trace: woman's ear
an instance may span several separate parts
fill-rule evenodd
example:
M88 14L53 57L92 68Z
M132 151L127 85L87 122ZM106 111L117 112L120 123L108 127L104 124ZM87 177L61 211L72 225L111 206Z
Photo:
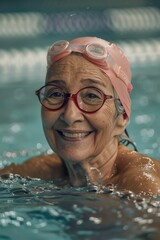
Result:
M119 114L116 119L115 121L114 132L114 136L116 136L121 135L124 131L128 123L128 118L127 118L123 116L125 115Z

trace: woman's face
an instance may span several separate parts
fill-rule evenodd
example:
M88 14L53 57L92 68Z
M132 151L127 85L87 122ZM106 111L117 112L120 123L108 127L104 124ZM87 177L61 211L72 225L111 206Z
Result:
M82 111L78 109L72 99L70 99L67 104L62 109L55 111L48 110L42 107L42 121L45 135L50 146L56 154L57 153L63 160L77 161L90 160L104 153L117 140L116 136L120 134L122 130L117 125L117 118L114 100L106 100L101 109L92 114L83 113ZM94 65L79 55L72 54L54 63L48 71L46 79L46 84L51 82L64 88L67 93L76 93L82 88L90 86L97 87L106 94L113 96L113 90L109 79L100 71L98 67Z

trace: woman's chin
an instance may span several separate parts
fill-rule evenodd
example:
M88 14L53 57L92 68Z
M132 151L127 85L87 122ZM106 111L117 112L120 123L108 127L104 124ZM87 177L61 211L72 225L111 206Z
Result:
M81 150L71 149L66 149L66 152L63 148L63 151L62 149L57 153L64 161L68 161L76 163L81 162L89 158L90 154L89 152L90 152L87 148L87 151L82 150L80 151Z

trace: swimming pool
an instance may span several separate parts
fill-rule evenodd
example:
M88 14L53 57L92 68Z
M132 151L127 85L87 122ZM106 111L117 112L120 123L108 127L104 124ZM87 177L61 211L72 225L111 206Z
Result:
M60 188L51 181L44 181L37 179L23 178L11 175L9 178L0 178L0 240L35 239L35 240L54 239L59 240L82 239L86 240L91 239L95 240L99 239L103 240L110 239L159 239L160 233L159 227L160 217L160 200L158 197L145 199L132 194L128 197L127 193L119 192L111 186L105 188L99 186L93 185L82 188L64 187ZM43 134L40 116L40 106L37 98L33 92L43 84L45 73L45 52L47 45L43 48L30 46L26 48L22 47L18 48L0 50L1 55L0 64L1 75L0 82L1 86L0 90L1 106L0 144L1 148L0 155L0 168L12 162L20 163L33 156L50 151ZM124 48L132 63L134 91L132 93L132 113L130 122L128 128L130 136L136 143L139 151L155 158L160 158L160 140L159 119L160 115L159 111L160 99L159 91L160 87L159 74L160 53L159 46L160 39L151 37L146 39L121 39L117 41ZM31 14L28 18L36 21L44 16ZM91 11L91 17L97 17L99 20L99 15ZM16 15L20 25L24 18ZM81 12L80 16L81 22L84 16ZM119 26L115 24L114 26L118 32ZM56 29L60 35L59 24ZM17 35L21 33L13 28ZM115 14L116 9L113 9L112 14ZM128 31L125 25L123 31ZM69 30L74 34L74 28L72 32L69 25ZM14 28L14 22L12 18L12 26ZM22 34L26 34L21 27ZM104 17L108 16L105 11ZM101 24L101 31L104 30ZM6 19L5 24L9 24ZM72 17L76 17L72 13ZM67 36L67 28L65 33Z

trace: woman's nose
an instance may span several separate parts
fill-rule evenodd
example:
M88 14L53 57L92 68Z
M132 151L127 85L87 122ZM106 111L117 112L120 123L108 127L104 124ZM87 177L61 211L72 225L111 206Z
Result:
M68 123L66 124L70 126L75 122L79 122L83 120L84 118L83 114L77 107L75 103L71 97L70 97L67 102L65 106L64 105L64 110L61 115L60 118L60 119L66 123Z

